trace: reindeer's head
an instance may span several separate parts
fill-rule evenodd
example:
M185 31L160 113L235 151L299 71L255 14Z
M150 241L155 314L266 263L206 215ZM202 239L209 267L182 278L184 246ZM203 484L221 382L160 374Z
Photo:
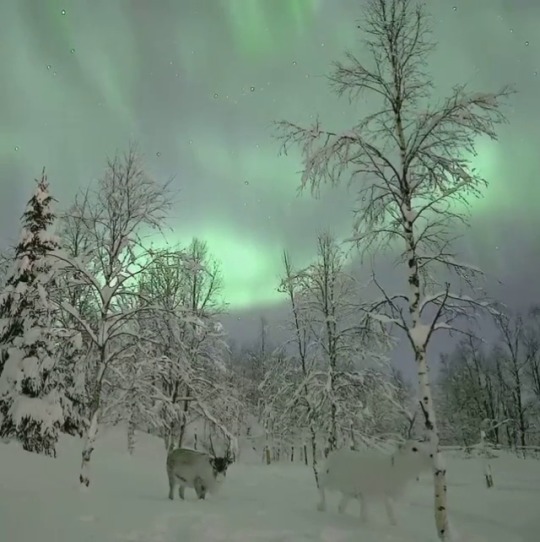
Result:
M392 465L406 471L415 472L420 472L429 469L432 464L432 448L429 441L425 441L413 439L410 439L399 445L397 451L392 457Z
M228 441L228 445L224 456L216 456L215 451L213 445L211 435L209 438L210 444L210 448L211 456L210 461L215 475L222 474L220 475L226 476L227 468L234 462L233 457L231 453L231 441L229 437Z
M432 452L430 443L426 438L420 439L413 438L413 433L415 422L416 422L417 412L413 414L406 412L405 413L409 424L407 430L406 439L403 443L399 444L396 454L394 456L394 462L396 459L420 465L429 463L432 458Z

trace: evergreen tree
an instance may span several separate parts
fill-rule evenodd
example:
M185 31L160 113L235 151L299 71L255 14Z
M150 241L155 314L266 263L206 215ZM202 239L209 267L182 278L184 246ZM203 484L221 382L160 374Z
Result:
M49 291L54 285L54 273L52 253L60 247L58 241L51 231L55 218L51 208L52 198L49 194L47 178L44 171L22 217L22 230L4 290L0 295L0 410L2 417L0 427L0 437L17 439L25 450L55 456L59 431L64 422L63 401L58 378L54 373L56 363L57 339L54 330L54 307L49 298Z

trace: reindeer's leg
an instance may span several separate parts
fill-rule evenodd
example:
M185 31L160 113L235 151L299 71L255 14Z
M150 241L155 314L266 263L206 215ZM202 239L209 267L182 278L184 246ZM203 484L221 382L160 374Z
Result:
M319 490L320 500L316 508L320 511L325 511L326 509L326 503L325 492L324 488L320 487Z
M348 504L350 501L352 497L348 495L342 494L342 496L338 506L338 509L339 513L344 513Z
M181 484L179 486L179 491L178 489L180 499L185 500L185 486Z
M392 499L386 495L384 497L384 502L387 514L391 525L397 525L397 522L392 502Z
M169 489L169 493L168 497L170 500L174 500L174 491L176 483L175 477L172 473L168 473Z
M197 494L198 498L202 500L205 499L206 492L206 488L201 478L200 477L196 477L194 481L194 487Z
M360 504L360 507L361 521L365 523L368 519L367 512L366 504L366 500L363 494L361 493L357 495L358 500Z

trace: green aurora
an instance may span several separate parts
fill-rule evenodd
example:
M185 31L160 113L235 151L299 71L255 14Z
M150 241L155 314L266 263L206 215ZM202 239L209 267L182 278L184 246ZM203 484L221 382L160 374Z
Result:
M285 119L307 125L318 112L326 126L341 130L352 124L351 117L362 114L363 103L351 105L331 94L323 76L348 47L362 53L354 20L359 16L357 0L169 0L65 1L4 0L0 6L0 66L5 84L0 85L2 123L0 127L1 189L4 195L0 228L8 239L15 235L15 223L37 173L46 165L54 194L65 206L78 188L102 173L106 157L135 139L145 154L149 171L162 180L173 174L178 192L167 241L186 245L193 236L206 240L213 256L222 263L226 299L234 310L275 303L283 299L277 291L282 249L290 250L297 265L307 265L313 258L316 233L329 226L340 239L349 235L351 199L344 188L326 192L320 200L298 195L300 156L278 157L278 144L270 138L271 121ZM510 114L511 125L501 131L501 144L479 142L475 166L491 183L483 198L472 203L475 227L468 241L470 250L492 269L503 272L496 250L498 217L512 213L529 228L539 223L535 200L540 193L534 174L540 129L529 113L540 90L540 41L533 41L540 16L540 5L525 0L519 11L508 8L502 0L448 2L433 0L434 36L440 44L430 67L440 96L456 82L466 82L482 91L510 82L517 84L520 93Z

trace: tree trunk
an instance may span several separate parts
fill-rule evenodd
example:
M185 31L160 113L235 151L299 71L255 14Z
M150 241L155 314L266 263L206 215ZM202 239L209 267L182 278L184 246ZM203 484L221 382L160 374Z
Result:
M332 397L330 417L330 431L328 439L327 446L328 453L336 449L338 445L337 430L337 406L335 402L334 397ZM333 377L330 378L331 382L330 385L333 387L334 382ZM333 394L333 388L332 390L332 396Z
M88 429L87 429L82 452L82 460L79 481L82 487L88 487L90 483L90 463L91 457L94 447L95 441L97 437L99 426L99 419L100 409L98 406L93 412Z
M441 541L446 541L450 540L449 526L447 506L446 470L440 448L439 439L432 399L426 358L425 352L421 352L417 359L419 384L420 393L422 398L421 403L425 418L425 429L431 445L433 460L434 494L434 504L435 522L438 535Z
M135 427L134 418L132 414L128 422L127 431L127 441L128 453L133 456L135 445Z
M486 482L487 488L491 488L495 485L494 484L491 468L491 465L486 460L484 467L484 474Z
M178 440L178 447L181 448L184 439L187 427L188 414L189 406L189 401L185 399L183 406L182 414L182 418ZM191 397L191 392L190 388L186 385L185 397Z
M317 489L318 489L320 484L319 481L318 464L317 453L318 453L317 449L317 445L316 432L314 428L313 423L310 423L311 442L312 456L312 467L316 483ZM306 445L304 448L306 465L307 465L307 450Z
M487 444L485 438L485 432L480 430L480 450L483 460L483 465L484 475L487 487L488 488L492 488L494 485L493 477L491 467L489 460L489 452Z
M172 424L172 425L166 428L166 433L164 437L164 443L168 454L169 453L174 450L174 424Z
M355 451L358 448L355 436L354 427L353 423L351 423L350 428L351 450Z
M409 301L409 313L412 326L409 330L409 338L414 351L419 385L420 403L424 414L426 435L431 443L433 463L434 493L434 511L436 527L439 539L444 542L450 541L447 501L446 470L440 449L438 432L432 396L426 352L429 335L426 331L426 326L422 324L420 312L420 302L421 294L419 265L414 232L414 224L411 218L415 216L409 200L404 203L404 236L406 243L406 259L408 267ZM401 158L404 164L404 157Z

